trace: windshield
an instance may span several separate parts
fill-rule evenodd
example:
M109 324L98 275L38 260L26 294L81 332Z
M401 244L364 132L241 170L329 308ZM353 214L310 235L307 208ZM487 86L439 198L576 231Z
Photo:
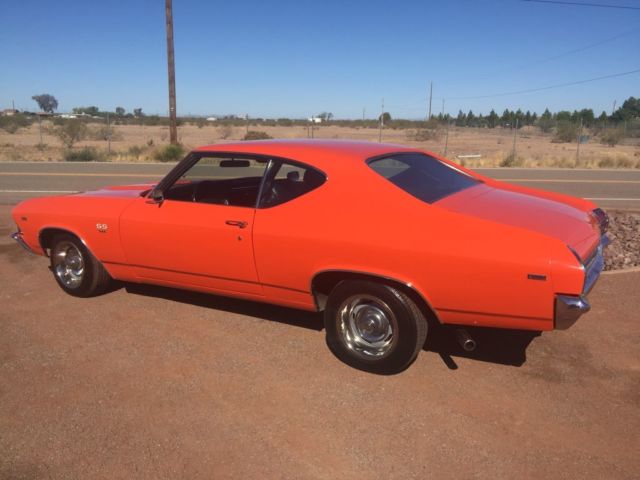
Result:
M416 152L391 155L387 157L372 160L367 163L373 170L406 192L427 203L433 203L445 197L480 183L480 181L457 169L426 154Z

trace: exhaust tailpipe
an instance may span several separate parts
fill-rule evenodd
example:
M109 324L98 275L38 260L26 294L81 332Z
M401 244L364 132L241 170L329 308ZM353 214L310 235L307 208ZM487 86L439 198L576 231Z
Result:
M465 351L469 352L474 351L477 345L475 341L469 334L465 329L456 329L456 337L460 345Z

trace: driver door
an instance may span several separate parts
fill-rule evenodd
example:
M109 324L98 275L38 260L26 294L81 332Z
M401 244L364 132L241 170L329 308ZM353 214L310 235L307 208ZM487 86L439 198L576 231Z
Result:
M254 262L253 231L256 201L267 165L266 160L218 158L203 152L171 185L165 186L161 181L163 199L155 202L147 197L138 199L126 208L121 217L121 237L125 257L140 279L169 286L198 287L222 293L238 293L261 296L262 292Z

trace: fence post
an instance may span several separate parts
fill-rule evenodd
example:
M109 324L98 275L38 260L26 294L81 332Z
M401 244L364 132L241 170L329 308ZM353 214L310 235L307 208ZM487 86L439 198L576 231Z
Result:
M582 130L583 122L581 117L577 137L577 143L576 162L576 166L580 166L580 145L582 133Z

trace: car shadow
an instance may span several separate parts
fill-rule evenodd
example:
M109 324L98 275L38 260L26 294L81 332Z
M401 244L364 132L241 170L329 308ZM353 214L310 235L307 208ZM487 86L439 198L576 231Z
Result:
M526 350L533 339L541 335L542 332L474 327L464 327L476 343L476 350L466 352L458 342L456 332L457 326L441 326L436 328L432 328L428 336L423 350L438 353L449 369L456 370L458 366L452 357L461 357L486 362L519 367L526 363Z
M439 326L430 330L423 349L438 354L449 369L456 370L458 366L453 357L461 357L485 362L522 367L526 360L526 350L533 339L540 335L540 332L472 327L465 328L477 343L475 351L467 352L461 347L456 338L456 326ZM253 317L322 332L324 325L322 313L309 312L270 304L166 287L142 284L123 284L126 293L163 299Z
M322 314L300 310L247 300L237 299L217 295L150 285L138 284L125 284L124 287L127 293L165 299L212 309L269 320L316 331L320 331L324 328Z

